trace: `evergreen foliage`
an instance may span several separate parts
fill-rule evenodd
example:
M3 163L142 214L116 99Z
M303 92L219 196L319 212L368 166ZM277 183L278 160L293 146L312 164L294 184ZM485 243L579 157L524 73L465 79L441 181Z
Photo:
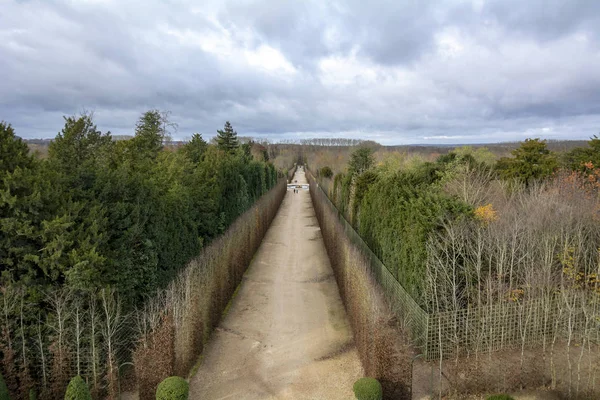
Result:
M471 214L471 207L458 199L447 194L441 189L440 180L453 162L469 162L469 157L457 161L454 155L440 157L436 163L421 163L418 167L411 169L402 169L390 172L380 167L363 170L362 174L352 174L350 164L348 173L335 175L334 184L334 203L369 246L415 299L420 299L424 285L424 266L427 255L426 245L429 236L438 230L445 219L452 219Z
M30 167L33 160L29 154L27 144L23 142L20 138L16 137L14 130L11 125L3 121L0 121L0 180L3 174L13 172L16 168L21 168L21 169Z
M189 395L189 386L188 382L184 379L176 376L172 376L165 379L159 384L156 393L156 400L187 400Z
M324 178L328 178L328 179L333 177L333 173L332 169L328 166L323 166L319 171L319 175Z
M380 383L377 379L365 377L361 378L354 383L353 388L354 393L357 400L381 400L383 396L382 387Z
M106 298L119 303L113 307L114 314L127 315L169 284L199 251L222 233L259 198L277 184L279 176L272 163L254 160L251 152L237 150L225 153L216 146L207 144L199 134L176 152L162 147L169 127L168 114L153 110L143 113L136 125L134 138L115 142L110 135L97 129L91 114L65 118L65 125L50 146L47 160L30 156L27 147L8 123L0 122L0 282L6 313L21 319L9 324L21 336L31 338L19 343L19 353L2 351L5 364L25 368L20 374L6 372L8 387L35 396L30 385L40 384L38 370L31 371L14 361L16 353L20 361L40 346L52 364L43 366L50 370L52 397L63 395L70 372L72 349L65 346L65 332L55 335L59 326L57 308L77 303L74 299L90 299L98 308L94 318L112 318L100 293L111 293ZM86 398L82 377L76 377L70 383L66 398ZM91 310L78 310L82 331L90 332ZM93 335L105 344L110 331L98 329ZM36 375L30 383L21 377L32 373ZM116 387L112 381L107 390L113 393ZM56 378L56 373L64 373L65 380Z
M351 174L361 174L373 166L375 161L373 153L375 153L373 149L369 147L361 147L356 150L350 155L350 160L348 164L348 169Z
M512 151L513 158L504 157L498 160L496 167L502 177L506 179L515 179L523 183L528 186L535 180L539 180L548 177L558 169L558 161L556 155L551 152L547 147L545 140L541 140L537 139L527 139L521 143L520 147Z
M492 395L487 397L486 400L514 400L514 398L506 394L498 394L496 395Z
M137 122L133 139L114 142L110 134L98 131L91 114L65 118L65 126L52 143L47 160L34 159L27 152L27 148L7 123L0 123L0 261L0 278L3 284L27 285L32 300L36 302L45 289L57 285L66 285L74 289L88 291L106 287L115 287L127 305L132 306L157 289L166 285L184 265L210 241L221 233L258 198L276 184L277 173L271 163L254 160L251 154L233 151L224 156L217 146L209 145L198 134L178 152L164 151L163 144L169 124L165 113L153 109L143 114ZM229 149L237 149L237 139L230 125L226 123L227 131L234 134Z
M64 399L67 400L92 400L90 392L87 385L81 376L77 375L71 379L67 387Z
M136 124L135 132L135 136L133 140L133 146L140 156L155 158L163 147L163 142L167 136L166 127L168 123L165 116L164 116L157 110L151 110L146 112L141 116Z
M203 158L209 144L203 139L201 134L196 133L192 136L191 140L182 147L182 150L186 156L195 164L199 164L203 159Z
M8 390L6 383L2 374L0 372L0 400L10 400L10 398Z
M239 147L239 141L237 136L237 132L234 131L229 121L227 121L224 126L224 130L217 130L217 134L218 134L216 139L218 148L223 151L229 154L234 154Z
M563 161L566 167L572 170L585 171L586 167L585 164L590 163L595 167L600 166L600 139L595 134L588 143L588 147L578 147L564 154Z
M55 168L67 175L77 175L85 173L85 171L97 166L100 161L107 158L112 146L112 140L110 133L102 134L96 127L90 114L85 114L79 117L64 117L65 122L65 126L62 130L51 143L49 147L49 156L55 165Z

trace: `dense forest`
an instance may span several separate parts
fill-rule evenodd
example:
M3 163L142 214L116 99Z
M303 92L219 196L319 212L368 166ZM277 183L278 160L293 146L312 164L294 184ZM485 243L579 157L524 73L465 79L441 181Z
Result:
M199 252L204 245L222 232L258 198L275 184L277 176L274 166L265 159L255 161L251 151L252 144L239 145L236 134L228 122L220 132L217 145L208 145L199 134L194 135L191 141L175 151L162 150L168 127L161 112L149 111L142 115L136 125L134 139L114 142L110 134L99 132L89 115L65 118L65 126L50 145L48 159L41 160L28 153L27 146L16 136L11 126L3 122L0 126L0 233L0 264L3 285L20 285L28 288L33 298L49 287L64 285L80 290L89 290L111 286L133 303L169 282L177 271Z
M42 398L62 398L67 382L74 374L85 376L93 390L113 398L117 392L118 372L117 353L125 351L119 362L126 360L137 342L140 330L147 330L136 318L146 312L148 301L172 283L188 263L224 233L230 225L283 177L269 160L268 151L252 142L242 143L228 121L211 144L196 133L190 141L176 148L165 146L171 125L165 113L153 109L142 115L135 126L135 136L128 140L114 141L110 133L98 131L91 115L66 117L64 128L49 145L47 157L33 155L8 122L0 122L0 301L2 312L2 333L0 337L1 370L13 398L29 398L30 391L41 393ZM169 311L156 309L153 315L167 315ZM198 269L206 264L196 262Z

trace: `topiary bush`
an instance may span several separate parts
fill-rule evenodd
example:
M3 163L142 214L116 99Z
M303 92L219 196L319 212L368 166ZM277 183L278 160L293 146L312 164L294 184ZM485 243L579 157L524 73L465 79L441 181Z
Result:
M497 395L492 395L487 397L486 400L514 400L514 398L506 394L495 394Z
M81 376L77 375L71 379L67 387L64 399L67 400L92 400L90 392L87 385Z
M172 376L165 379L159 384L156 393L156 400L187 400L189 393L189 386L188 382L184 379L176 376Z
M0 400L10 400L10 398L7 386L2 374L0 372Z
M365 377L358 380L354 383L353 388L356 399L361 400L381 400L383 395L382 391L382 387L377 379Z

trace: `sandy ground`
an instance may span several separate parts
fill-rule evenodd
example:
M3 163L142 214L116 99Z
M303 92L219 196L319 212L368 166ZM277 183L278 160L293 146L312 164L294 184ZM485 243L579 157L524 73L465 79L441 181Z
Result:
M216 330L206 350L199 371L190 379L191 399L353 399L352 385L362 374L362 368L353 342L348 320L335 282L308 191L301 191L297 194L289 190L279 211L246 274L238 294L232 302L229 312ZM293 178L300 183L306 183L304 172L300 169Z

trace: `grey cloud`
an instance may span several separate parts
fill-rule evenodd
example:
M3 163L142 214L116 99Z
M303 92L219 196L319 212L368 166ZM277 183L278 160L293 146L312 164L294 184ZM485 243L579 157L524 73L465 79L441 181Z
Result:
M600 36L600 3L594 0L531 0L527 1L511 0L492 0L486 2L481 14L486 18L492 18L505 27L510 31L517 31L527 35L532 35L538 40L553 40L565 35L581 30L593 35L597 40Z
M361 52L378 63L387 64L395 64L413 61L432 46L433 36L442 23L434 14L435 3L429 0L421 1L402 0L393 2L385 1L363 2L351 2L352 6L349 11L350 17L347 23L349 33L355 29L359 32L357 43L361 43Z
M290 2L273 0L260 0L247 2L229 1L226 8L220 15L220 19L234 29L239 26L250 26L258 32L264 40L274 44L279 48L296 64L310 67L315 58L335 54L346 54L358 46L359 52L379 63L392 64L413 61L430 48L437 29L445 23L446 15L456 10L457 5L436 7L437 2L431 0L419 1L410 0L342 1L325 2L313 1ZM327 39L328 34L334 34L336 42L332 43Z
M327 135L361 135L388 143L407 143L439 141L472 142L524 139L523 134L586 138L600 130L600 68L599 5L591 1L555 2L525 2L490 0L481 7L460 0L434 1L282 1L274 0L207 2L201 5L187 0L149 1L142 7L126 2L103 0L81 2L32 0L27 2L5 1L0 12L0 94L0 118L13 123L18 133L27 137L54 136L63 123L61 116L87 109L94 110L99 127L117 134L131 134L137 115L149 108L169 109L180 126L178 137L188 137L196 131L211 135L227 120L231 120L240 134L275 138ZM296 69L286 74L248 64L243 53L257 51L265 45L278 50ZM197 41L219 34L234 48L230 55L209 51ZM333 71L333 82L321 70L324 60L337 59L342 72ZM450 32L449 50L440 51L438 40ZM588 35L579 42L578 33Z
M225 7L219 15L219 19L234 32L239 28L249 28L256 32L261 41L267 43L279 49L294 65L308 68L312 68L319 57L325 56L338 48L330 49L325 42L326 29L333 27L335 23L329 3L314 0L296 1L260 0L246 2L230 1L225 2ZM344 48L343 40L335 45Z

